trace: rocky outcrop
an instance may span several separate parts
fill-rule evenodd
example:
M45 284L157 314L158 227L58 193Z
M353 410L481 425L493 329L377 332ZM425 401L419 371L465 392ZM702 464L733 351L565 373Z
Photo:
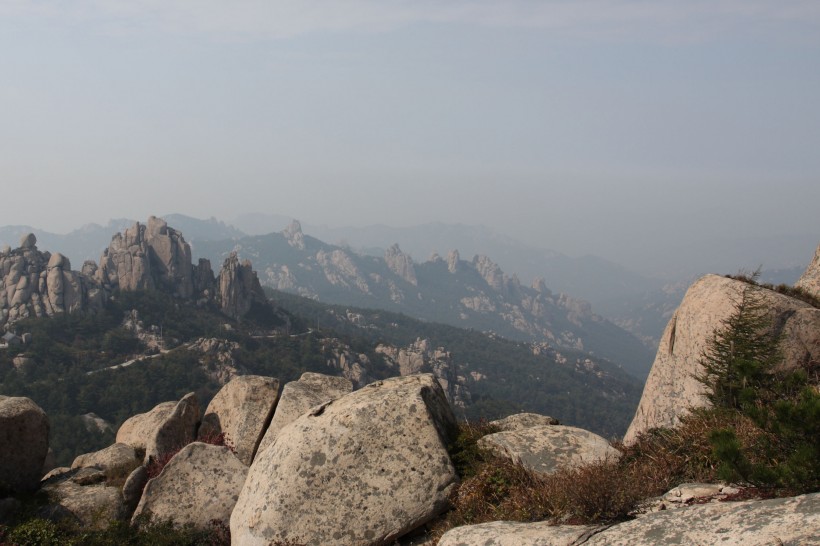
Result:
M221 385L225 385L235 378L241 376L246 372L245 368L238 364L233 355L240 348L239 344L225 339L213 338L200 338L188 344L188 350L199 354L203 370L209 378Z
M318 251L315 257L316 263L321 267L325 277L332 286L349 288L353 288L365 294L372 294L366 278L356 264L353 258L345 251L341 249L334 249L329 252L323 249Z
M509 431L515 431L540 426L549 426L560 425L559 420L552 417L531 413L521 413L511 415L502 419L491 421L490 425L497 427L500 432Z
M811 262L798 281L795 285L796 288L802 289L814 296L816 298L820 298L820 247L819 245Z
M817 538L820 530L820 493L796 497L760 501L722 502L690 506L649 514L630 521L610 526L579 526L557 525L552 522L522 523L506 522L494 522L454 528L443 535L438 544L444 546L570 546L582 544L596 546L655 546L659 544L720 544L739 546L785 545L790 546L820 544Z
M258 449L260 453L273 444L279 432L287 425L306 413L312 408L344 396L352 392L352 383L346 378L306 372L298 380L285 384L273 417Z
M191 262L191 248L179 232L169 227L164 220L151 216L146 224L136 223L123 234L119 233L114 236L109 246L102 254L98 274L102 282L122 290L161 289L182 298L191 298L194 293L194 274Z
M138 458L136 451L132 446L120 443L116 443L99 451L77 456L70 467L73 469L88 468L93 467L105 471L136 464Z
M434 374L443 388L448 399L453 406L463 412L471 398L467 385L466 377L458 373L458 367L451 354L442 347L433 348L429 340L419 338L410 346L403 348L382 344L376 346L375 351L385 357L385 363L390 367L398 371L400 376L404 376L427 372Z
M453 249L448 253L447 262L447 266L449 273L454 274L458 272L460 268L460 256L458 250Z
M734 311L734 304L749 285L741 281L715 275L706 275L691 286L666 328L634 418L623 440L628 443L634 441L640 433L655 427L673 426L689 408L706 406L707 402L703 396L703 386L694 378L700 371L700 360L713 334ZM803 302L763 288L757 288L769 312L773 326L781 335L781 349L785 366L801 366L810 361L820 361L820 310Z
M250 466L267 427L270 422L279 397L279 383L277 379L252 375L235 377L217 393L209 404L202 419L198 434L200 439L223 434L226 445L232 446L238 459L246 466Z
M219 302L222 312L231 317L238 318L247 314L254 302L266 303L266 298L251 263L246 260L240 263L235 251L224 262L217 281Z
M412 285L417 286L418 284L413 263L411 256L402 252L398 244L394 244L384 252L384 259L388 268L401 278Z
M30 399L22 397L8 397L0 395L0 492L30 492L36 489L42 476L42 471L48 450L49 423L45 412Z
M147 515L154 521L171 521L178 526L191 525L198 528L205 528L214 520L227 524L248 471L247 467L233 455L227 447L215 446L199 442L195 442L186 446L169 461L157 477L148 481L132 519L132 523L138 523Z
M124 422L118 431L116 439L117 443L127 444L137 449L145 449L145 457L157 456L179 448L189 443L195 439L200 417L200 413L198 401L194 393L190 393L177 402L167 402L159 404L147 413L135 415Z
M503 289L507 281L506 277L499 266L486 256L478 255L473 258L473 266L489 286L494 290L499 291Z
M539 474L551 474L563 468L579 466L581 464L606 460L617 460L621 454L602 437L585 430L568 426L554 425L529 427L489 434L479 440L479 446L525 467Z
M348 345L335 338L326 338L322 340L322 352L328 356L326 363L329 368L338 370L343 377L351 381L355 388L360 388L372 382L373 379L367 371L370 366L370 362L366 354L356 352Z
M443 391L433 375L428 374L380 381L335 401L315 408L280 431L277 441L268 449L260 453L251 468L231 518L231 537L236 544L265 544L287 540L313 545L386 544L430 520L446 508L448 496L457 479L446 449L455 428L455 421Z
M294 219L283 232L282 232L290 246L300 250L305 250L305 243L304 236L300 222Z
M523 523L504 521L496 521L487 523L454 528L445 533L438 542L438 546L574 546L582 544L586 544L585 540L602 529L597 526L582 525L576 526L560 526L550 521L530 523Z
M23 235L20 248L0 250L0 327L7 323L12 323L24 318L50 316L62 313L71 313L85 309L98 309L103 305L105 295L98 283L92 277L71 270L70 261L59 253L40 252L36 246L36 237L32 234Z

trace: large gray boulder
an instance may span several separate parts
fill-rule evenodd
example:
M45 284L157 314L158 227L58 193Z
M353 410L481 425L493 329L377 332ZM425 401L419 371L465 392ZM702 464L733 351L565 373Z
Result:
M68 517L83 527L99 529L107 528L112 520L124 519L125 508L119 488L105 484L105 475L103 471L91 468L82 468L60 474L43 482L42 491L46 493L51 503L42 509L39 515L54 520L60 520Z
M299 380L285 384L273 417L258 448L260 453L274 443L276 437L281 429L307 412L313 407L341 397L352 392L352 382L346 378L308 372L302 374Z
M386 544L432 519L448 507L448 497L458 478L445 448L457 426L441 386L431 374L381 380L344 397L314 409L282 429L273 445L258 455L252 466L231 518L231 536L236 545L268 544L278 540L290 540L311 545L375 545Z
M146 457L157 456L180 448L195 440L200 417L199 404L195 394L190 392L178 402L165 402L156 406L147 413L135 415L124 422L117 433L116 442L126 444L138 449L144 449Z
M195 442L186 446L170 460L157 477L148 481L131 522L135 523L148 514L154 520L165 521L170 520L176 525L183 526L189 524L199 528L205 528L214 520L227 523L249 470L227 447Z
M489 434L479 440L479 446L525 467L534 472L545 475L554 473L563 468L578 466L582 464L607 460L617 460L621 454L603 438L591 432L574 427L555 425L529 427Z
M8 397L0 395L0 492L27 492L36 490L39 484L48 449L49 422L45 412L30 399L22 397Z
M636 413L624 439L627 444L633 442L639 434L652 428L674 426L690 408L707 406L703 386L695 378L701 371L700 361L714 332L722 326L722 322L735 312L734 304L749 285L744 282L715 275L706 275L692 285L665 329ZM807 362L820 360L820 310L804 302L760 287L759 292L772 320L773 328L780 333L784 367L799 366Z
M236 377L219 390L208 406L197 434L200 439L224 433L226 444L233 447L237 456L246 466L250 466L267 427L270 422L278 400L279 381L275 378L248 375Z
M438 542L438 546L575 546L581 544L593 534L602 528L598 526L559 526L550 521L530 523L523 523L503 521L495 521L487 523L453 528L445 533Z

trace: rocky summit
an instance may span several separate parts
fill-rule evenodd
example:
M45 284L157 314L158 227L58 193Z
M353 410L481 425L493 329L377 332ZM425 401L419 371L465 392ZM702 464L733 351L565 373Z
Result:
M80 271L72 270L69 260L61 254L38 250L36 237L30 233L22 236L19 247L0 249L0 327L24 318L50 316L62 313L99 309L107 299L118 290L127 291L157 289L178 298L217 303L226 315L237 318L246 314L254 304L267 301L249 261L240 262L234 254L226 258L219 273L215 278L209 260L200 260L196 266L191 263L191 249L181 233L168 226L164 220L151 216L146 224L136 223L122 233L116 233L100 257L99 266L93 261L84 262Z

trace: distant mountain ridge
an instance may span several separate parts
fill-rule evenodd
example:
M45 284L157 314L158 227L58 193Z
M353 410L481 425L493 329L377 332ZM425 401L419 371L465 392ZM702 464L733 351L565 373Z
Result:
M304 233L297 221L281 232L224 241L200 241L194 244L195 255L217 262L231 251L254 262L262 285L331 303L383 309L400 312L419 318L498 334L516 340L548 343L554 346L590 352L618 363L635 376L641 378L647 373L652 354L638 339L614 324L593 313L589 304L562 294L553 293L542 279L536 279L531 286L523 285L515 275L509 276L489 257L479 255L464 261L455 249L446 256L434 255L427 261L418 264L396 244L388 248L382 257L360 255L347 248L325 243Z

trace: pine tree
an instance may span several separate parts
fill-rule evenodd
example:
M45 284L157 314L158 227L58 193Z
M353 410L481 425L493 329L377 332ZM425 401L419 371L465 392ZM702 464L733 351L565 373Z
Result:
M771 319L760 287L750 283L741 290L734 303L733 313L723 321L713 334L701 356L700 363L702 371L694 377L705 387L705 397L716 407L736 409L750 408L772 391L773 371L782 358L779 348L779 336L773 331Z

